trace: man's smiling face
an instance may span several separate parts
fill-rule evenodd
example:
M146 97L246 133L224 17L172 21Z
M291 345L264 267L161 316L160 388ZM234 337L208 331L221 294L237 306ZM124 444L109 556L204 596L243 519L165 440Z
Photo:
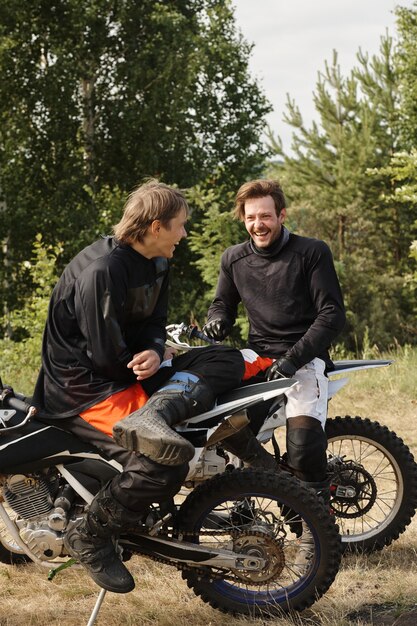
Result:
M285 220L286 212L283 208L278 216L277 214L274 201L270 195L262 197L249 199L245 201L244 210L245 208L244 224L255 245L259 248L268 248L273 242L277 240L281 232L282 226Z

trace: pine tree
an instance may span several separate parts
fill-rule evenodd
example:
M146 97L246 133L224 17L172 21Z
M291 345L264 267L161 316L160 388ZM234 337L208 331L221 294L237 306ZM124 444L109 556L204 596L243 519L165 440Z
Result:
M319 74L314 100L319 119L310 129L305 128L300 111L292 100L288 102L287 122L293 126L293 155L283 155L279 142L275 142L275 151L285 161L272 167L270 173L280 178L290 202L290 224L298 233L326 240L332 248L346 301L348 318L344 339L348 348L357 349L366 335L383 348L395 339L402 341L408 336L401 321L405 305L403 294L403 259L407 252L407 243L402 231L408 220L395 203L383 201L392 192L392 181L385 169L400 144L399 77L396 67L392 38L386 36L381 39L380 54L370 58L359 50L357 66L347 78L342 77L335 52L331 66L326 63L324 72Z

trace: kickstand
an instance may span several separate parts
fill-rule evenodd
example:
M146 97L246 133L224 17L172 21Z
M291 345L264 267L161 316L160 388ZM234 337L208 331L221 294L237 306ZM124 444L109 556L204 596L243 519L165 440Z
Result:
M100 609L105 596L107 591L105 589L101 589L101 590L98 597L92 612L89 620L87 624L87 626L92 626L94 625Z

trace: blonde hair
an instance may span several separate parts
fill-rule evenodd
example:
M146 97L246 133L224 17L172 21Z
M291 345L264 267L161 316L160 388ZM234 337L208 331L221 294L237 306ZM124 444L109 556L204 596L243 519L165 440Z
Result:
M284 193L278 181L263 179L258 179L244 183L239 189L235 198L235 204L233 214L235 218L244 221L245 213L245 202L249 199L260 198L270 196L273 198L277 215L280 215L282 209L286 208L286 202Z
M113 227L113 233L117 240L123 243L128 243L136 241L142 241L147 230L154 220L160 220L166 229L170 220L177 216L181 209L185 209L188 216L188 206L184 196L180 191L162 183L155 179L151 179L146 182L135 189L129 196L124 207L123 215L119 223Z

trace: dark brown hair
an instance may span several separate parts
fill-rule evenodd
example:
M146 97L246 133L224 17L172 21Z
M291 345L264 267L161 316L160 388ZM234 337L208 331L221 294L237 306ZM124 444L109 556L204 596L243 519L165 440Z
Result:
M286 200L282 189L280 185L277 181L264 179L259 179L245 182L239 189L235 198L235 204L233 214L236 219L244 220L245 214L245 203L247 199L261 198L266 196L270 196L273 198L277 215L279 215L286 206Z

